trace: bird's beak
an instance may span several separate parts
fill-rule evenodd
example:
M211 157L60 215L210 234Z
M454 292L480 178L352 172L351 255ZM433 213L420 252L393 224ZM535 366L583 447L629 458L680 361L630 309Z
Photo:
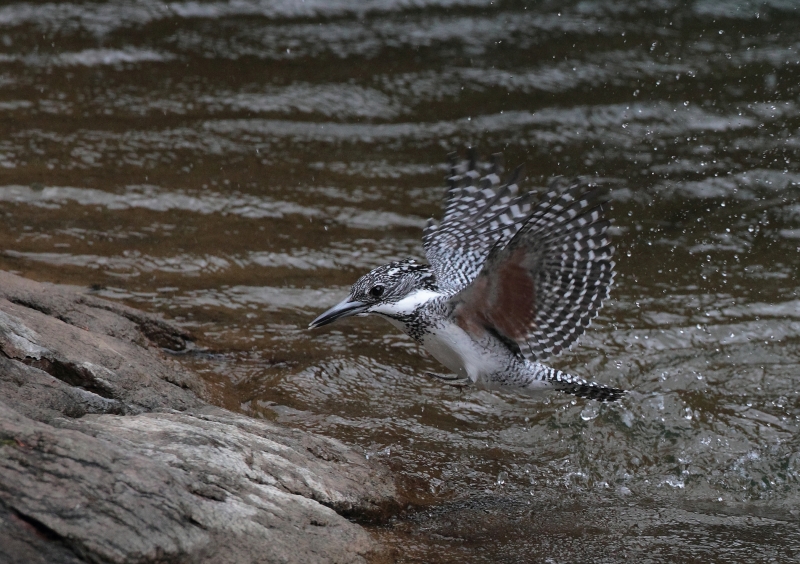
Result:
M370 304L358 301L350 301L346 299L325 312L312 321L309 325L309 329L313 329L333 322L341 318L364 313Z

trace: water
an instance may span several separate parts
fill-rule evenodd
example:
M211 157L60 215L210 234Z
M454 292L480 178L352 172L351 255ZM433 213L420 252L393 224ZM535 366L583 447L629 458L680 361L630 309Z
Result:
M591 561L790 562L800 555L800 300L797 277L800 260L800 15L794 1L743 2L495 2L446 0L422 2L164 2L5 2L0 15L0 267L39 280L74 284L176 320L198 336L198 351L180 358L206 377L216 402L230 409L331 435L394 467L418 507L373 530L405 562L587 562ZM319 313L342 298L360 273L389 260L421 255L421 226L440 210L446 152L467 145L504 153L508 166L526 162L529 186L541 186L554 175L579 175L611 185L618 275L611 298L577 348L553 361L556 367L636 392L618 405L600 405L559 395L536 399L447 387L420 374L441 369L408 339L378 319L349 320L311 333L304 328Z

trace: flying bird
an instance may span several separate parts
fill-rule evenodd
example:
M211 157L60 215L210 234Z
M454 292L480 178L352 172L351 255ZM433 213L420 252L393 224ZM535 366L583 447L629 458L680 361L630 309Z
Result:
M616 401L626 391L577 377L541 363L569 348L587 328L608 295L614 274L613 249L606 234L610 223L604 216L604 191L577 180L556 179L542 196L532 192L518 193L523 172L520 166L503 182L499 154L489 163L477 163L474 155L460 164L452 154L444 214L440 224L431 219L423 231L423 246L428 265L408 259L381 266L362 276L352 287L348 297L312 321L309 328L317 328L348 316L379 315L406 333L453 373L440 379L468 381L489 390L505 389L531 393L548 388L599 401Z

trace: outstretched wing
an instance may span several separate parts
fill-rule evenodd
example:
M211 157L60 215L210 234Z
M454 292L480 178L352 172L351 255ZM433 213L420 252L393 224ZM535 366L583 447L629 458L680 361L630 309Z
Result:
M494 247L474 281L451 299L454 320L465 330L477 338L488 330L532 361L541 361L571 346L584 331L607 297L613 276L613 251L606 234L609 222L603 218L602 192L596 188L590 188L574 180L564 191L553 189L539 201L511 240Z
M451 168L444 216L440 224L430 219L424 231L423 244L427 259L436 276L438 286L442 291L454 294L462 289L475 279L491 249L498 242L507 242L521 227L532 209L531 194L518 195L517 183L522 173L522 167L518 168L505 183L501 183L502 168L497 154L490 164L476 162L473 155L466 163L456 163L451 154Z

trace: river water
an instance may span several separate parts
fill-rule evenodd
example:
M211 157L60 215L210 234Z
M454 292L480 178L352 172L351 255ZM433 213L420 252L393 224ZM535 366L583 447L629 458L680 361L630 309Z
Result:
M800 285L800 13L794 0L493 2L480 0L193 1L113 0L106 2L5 2L0 15L0 267L39 280L73 284L173 319L197 336L198 349L179 358L207 378L215 402L233 410L334 436L395 469L415 506L384 524L369 526L401 562L785 562L800 558ZM552 362L560 369L636 391L620 403L606 406L556 393L537 399L444 386L421 375L441 369L412 342L379 319L350 319L310 333L308 321L341 299L362 272L390 260L422 256L420 236L426 218L440 214L447 152L469 146L504 154L509 168L525 162L531 189L556 175L581 176L610 185L617 275L610 299L579 345Z

